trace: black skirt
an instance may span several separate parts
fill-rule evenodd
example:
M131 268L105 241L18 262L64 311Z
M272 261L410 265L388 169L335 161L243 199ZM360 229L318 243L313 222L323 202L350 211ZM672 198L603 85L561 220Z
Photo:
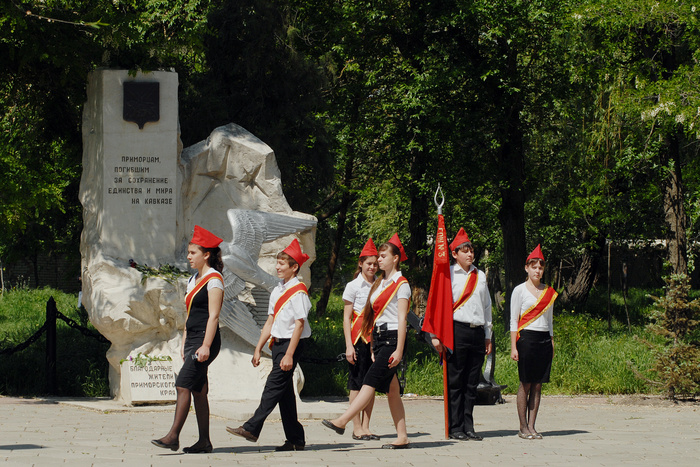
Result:
M516 344L519 358L518 363L518 372L520 381L524 383L544 383L549 382L553 356L552 340L548 331L540 331L522 330Z
M354 346L356 358L354 364L347 363L349 367L348 382L347 386L348 390L354 390L359 391L363 385L364 379L372 363L371 354L371 346L360 339Z
M220 331L217 329L214 339L210 348L210 356L205 362L199 362L192 357L202 345L205 335L205 331L188 331L185 343L184 352L184 363L176 380L175 386L188 389L195 392L200 392L208 381L207 375L208 367L218 355L221 345Z
M373 387L378 392L388 394L393 377L397 374L398 366L389 369L389 359L392 353L396 352L398 331L384 331L377 333L376 328L372 335L372 342L374 354L374 361L370 367L364 379L363 384Z

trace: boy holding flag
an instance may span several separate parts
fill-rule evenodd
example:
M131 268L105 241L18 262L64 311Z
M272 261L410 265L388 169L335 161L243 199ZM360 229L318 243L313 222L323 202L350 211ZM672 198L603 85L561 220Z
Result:
M473 265L474 250L465 230L461 228L450 246L452 258L456 261L449 269L452 304L452 310L442 311L451 315L442 317L442 327L446 327L444 323L452 321L452 326L447 325L452 335L433 333L431 323L438 317L428 317L426 312L426 322L423 329L434 334L433 344L438 352L451 350L445 360L446 368L446 394L447 400L446 409L448 438L458 440L472 440L479 441L483 439L474 432L473 409L476 401L479 378L485 355L492 352L491 340L492 324L491 301L484 272L479 270ZM445 346L452 339L452 349Z

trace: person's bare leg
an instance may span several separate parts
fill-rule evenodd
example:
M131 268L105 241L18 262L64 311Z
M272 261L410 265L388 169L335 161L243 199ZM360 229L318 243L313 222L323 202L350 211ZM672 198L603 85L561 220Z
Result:
M388 403L397 433L397 439L394 445L403 445L408 443L405 415L405 410L401 399L399 382L396 376L393 377L388 395Z
M539 435L535 428L535 424L540 404L541 397L542 383L532 383L530 388L528 400L527 411L528 415L527 418L527 422L528 430L534 435Z
M194 406L198 425L199 439L191 448L202 448L211 446L209 424L209 417L210 413L208 401L208 383L205 384L200 392L193 391Z
M370 420L375 400L375 394L373 394L371 400L363 410L362 413L362 431L363 435L370 435L372 434L369 428Z
M179 435L188 415L191 401L191 391L185 388L180 387L176 387L177 395L174 420L169 432L163 437L158 440L165 444L174 444L179 442Z
M347 410L339 417L331 421L332 424L340 428L345 428L350 421L363 410L374 396L375 388L364 384L361 389L351 403Z
M519 420L520 427L519 429L522 434L527 435L532 434L528 426L528 398L530 391L531 383L523 383L521 382L518 389L516 402Z
M364 434L362 428L362 419L361 417L362 411L358 412L352 420L353 424L353 435L358 437ZM352 404L359 392L358 390L350 390L349 399L350 407Z

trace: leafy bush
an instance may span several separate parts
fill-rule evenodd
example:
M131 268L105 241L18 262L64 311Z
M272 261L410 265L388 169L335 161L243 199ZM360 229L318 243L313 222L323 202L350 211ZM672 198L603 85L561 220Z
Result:
M663 339L662 345L655 346L655 361L652 368L658 377L657 383L661 386L668 397L673 400L678 396L693 396L700 393L700 349L698 324L700 323L700 299L690 300L690 285L688 277L684 275L672 275L663 279L666 281L665 295L661 297L654 297L655 307L651 317L652 321L648 328Z

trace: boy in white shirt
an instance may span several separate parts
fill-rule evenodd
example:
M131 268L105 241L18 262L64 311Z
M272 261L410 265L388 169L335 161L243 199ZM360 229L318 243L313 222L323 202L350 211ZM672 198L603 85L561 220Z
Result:
M298 420L296 402L292 377L303 348L304 340L312 334L308 321L308 315L311 305L305 285L296 277L300 267L310 257L301 251L298 241L294 239L290 245L277 256L277 274L281 281L271 293L268 312L268 318L263 328L252 359L253 366L259 366L263 346L271 339L273 367L269 375L258 407L253 416L243 425L237 428L226 427L228 432L242 437L256 443L267 417L278 403L286 439L284 444L276 448L277 451L296 451L305 449L305 436L303 427Z

